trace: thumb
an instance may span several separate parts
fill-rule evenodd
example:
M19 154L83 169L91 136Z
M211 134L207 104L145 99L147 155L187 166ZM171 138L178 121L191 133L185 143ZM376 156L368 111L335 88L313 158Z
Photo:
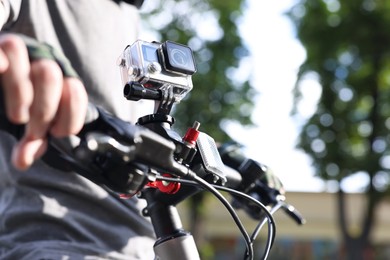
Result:
M15 168L19 170L27 170L33 163L37 159L46 151L47 145L47 138L34 139L30 140L24 137L16 146L15 144L12 154L12 162Z

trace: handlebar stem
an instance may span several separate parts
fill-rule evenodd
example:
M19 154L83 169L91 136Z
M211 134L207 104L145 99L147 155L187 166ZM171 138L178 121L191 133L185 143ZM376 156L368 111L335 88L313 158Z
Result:
M157 239L155 243L154 248L157 258L161 260L177 259L190 260L198 260L200 259L196 244L191 234L183 229L180 217L176 207L173 205L169 204L157 199L159 192L157 189L147 188L142 191L141 196L143 198L147 201L147 206L143 211L143 215L150 217Z

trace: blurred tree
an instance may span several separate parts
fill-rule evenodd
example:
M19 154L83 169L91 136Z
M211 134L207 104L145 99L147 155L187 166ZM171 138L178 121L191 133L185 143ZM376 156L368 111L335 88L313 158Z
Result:
M306 61L301 65L295 92L298 103L302 93L299 84L309 74L315 74L322 88L322 95L318 103L316 111L302 128L298 145L302 149L311 157L317 174L325 180L336 181L338 189L338 217L347 259L368 259L373 252L370 238L375 224L375 211L379 203L389 194L390 164L389 134L390 124L390 34L388 29L390 25L390 1L380 0L358 0L350 1L328 0L301 0L290 10L289 15L295 23L297 34L307 53ZM363 212L354 212L361 215L361 222L358 228L352 226L346 213L346 203L342 184L346 178L358 174L367 176L368 182L364 191L366 195L366 206Z
M177 131L182 133L197 120L202 124L200 130L210 135L218 142L230 141L231 139L224 130L226 121L234 121L244 125L253 125L251 116L254 105L255 89L250 85L248 76L250 72L240 73L240 63L249 54L239 34L238 27L244 7L244 0L167 0L163 1L146 1L147 6L142 9L142 20L146 29L154 32L155 40L162 41L169 40L188 45L194 52L198 72L193 75L193 89L181 103L174 106L173 115L176 119L174 127ZM212 253L204 239L202 232L202 205L204 193L200 193L190 199L190 216L192 220L192 232L198 243L202 248L202 259L212 259Z
M193 89L182 102L174 107L175 127L184 132L195 120L201 122L201 131L206 132L219 142L231 140L224 130L224 122L230 120L245 125L253 124L251 117L254 104L255 89L250 85L248 77L249 73L240 73L240 63L249 53L239 34L237 25L241 20L244 0L231 0L227 1L213 0L167 0L165 1L146 1L149 5L142 9L144 26L150 30L155 31L156 39L161 41L170 40L187 45L193 49L197 65L197 72L193 77Z

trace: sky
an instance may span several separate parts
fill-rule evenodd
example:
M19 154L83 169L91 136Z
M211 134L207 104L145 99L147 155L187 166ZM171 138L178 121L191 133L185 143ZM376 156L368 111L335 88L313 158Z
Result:
M302 104L299 109L302 114L301 120L293 119L290 115L293 99L292 92L296 79L297 72L305 57L305 51L295 36L292 22L283 14L293 6L294 0L263 1L265 0L248 0L248 6L242 22L239 26L243 37L250 50L251 56L244 66L253 71L251 81L259 94L255 101L256 105L253 117L256 127L242 129L240 125L230 125L229 132L233 138L244 145L248 156L270 167L281 180L288 191L324 191L324 184L318 179L314 177L314 172L310 164L309 158L302 152L295 149L299 127L313 112L320 93L318 85L314 80L307 80L304 84L307 93Z
M331 182L325 183L315 176L310 160L303 152L296 149L296 144L300 126L314 113L318 99L321 94L321 89L315 77L309 77L300 84L303 94L303 99L298 108L300 116L294 118L290 115L293 102L292 90L295 84L299 67L305 60L305 50L297 39L292 23L284 13L289 10L297 0L280 0L276 1L254 0L247 0L248 6L241 24L239 26L243 37L251 53L250 58L242 67L252 70L251 82L260 95L255 99L256 105L253 115L253 119L256 126L248 129L238 125L230 125L229 134L236 140L244 145L248 156L270 167L283 183L287 191L304 191L308 192L335 191ZM359 192L367 182L367 176L358 174L346 179L342 184L344 190L348 192Z

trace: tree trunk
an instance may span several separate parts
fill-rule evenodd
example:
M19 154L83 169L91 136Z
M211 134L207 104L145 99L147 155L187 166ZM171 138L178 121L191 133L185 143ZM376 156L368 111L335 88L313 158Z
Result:
M352 260L370 260L374 259L374 252L367 239L363 238L360 236L355 238L349 237L346 242L344 240L345 246L343 249L341 256L342 255L341 259Z
M351 234L349 227L348 218L346 210L346 204L347 204L344 191L340 188L338 194L337 200L338 204L339 224L342 238L343 246L341 253L341 259L354 260L369 260L374 259L374 252L370 240L371 231L374 224L374 214L376 206L379 200L374 194L376 194L373 192L366 194L367 204L366 209L360 214L364 214L361 226L360 224L361 230L359 233L355 235Z

